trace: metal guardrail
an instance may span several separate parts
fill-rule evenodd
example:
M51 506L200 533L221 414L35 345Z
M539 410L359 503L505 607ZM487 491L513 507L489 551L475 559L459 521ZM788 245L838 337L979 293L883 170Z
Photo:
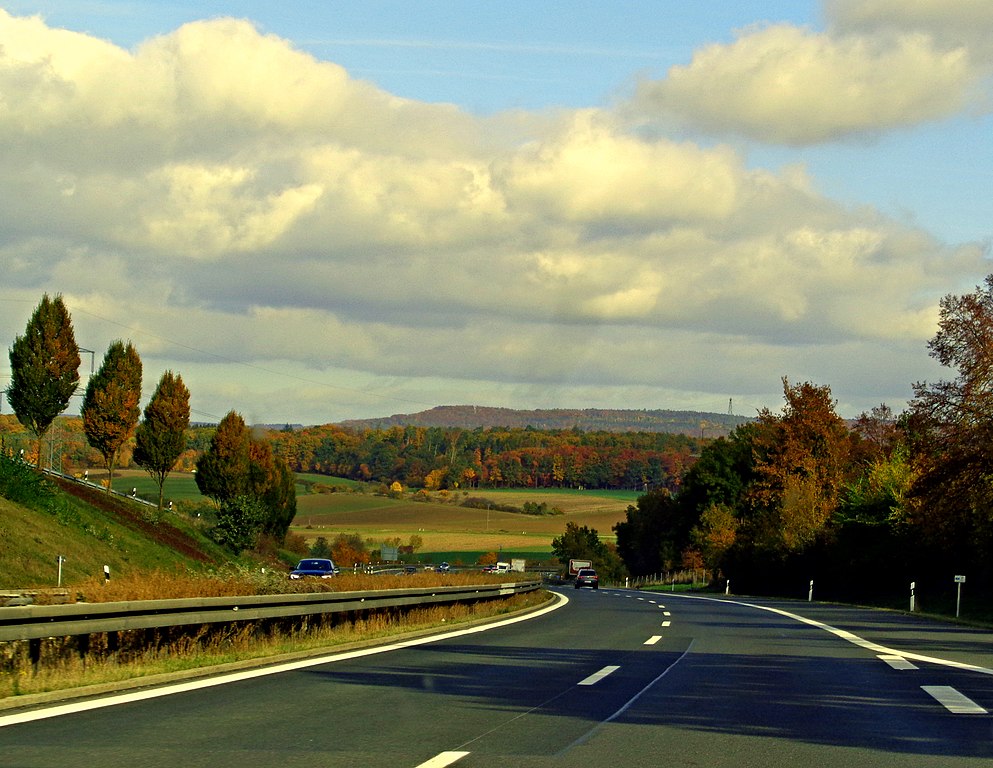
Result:
M35 605L0 607L0 642L26 640L128 630L241 621L447 603L506 597L536 590L541 586L537 580L461 586L377 590L358 592L327 592L235 597L178 599L39 606Z

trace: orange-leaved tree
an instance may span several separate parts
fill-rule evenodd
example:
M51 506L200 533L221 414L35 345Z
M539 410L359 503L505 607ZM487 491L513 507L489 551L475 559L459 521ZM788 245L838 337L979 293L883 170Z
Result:
M29 320L24 335L16 337L9 351L11 378L6 392L7 398L20 423L32 432L37 440L37 457L40 466L42 440L56 416L65 409L79 382L80 357L70 317L60 294L51 299L45 294Z
M145 469L158 485L158 508L162 510L164 483L186 447L186 431L190 422L189 391L184 384L181 376L166 370L144 411L144 419L135 432L136 442L133 457L134 462Z
M84 396L81 413L85 435L89 444L101 453L108 471L107 492L111 490L114 469L122 446L133 434L138 422L140 412L139 405L141 394L142 363L133 345L117 340L110 345L99 370L90 378Z
M264 534L283 542L296 510L294 479L285 461L274 455L270 444L254 436L239 413L231 411L220 421L207 449L198 459L196 465L196 483L201 492L219 504L224 524L215 528L214 534L217 541L236 547L249 546Z
M755 470L758 477L751 490L752 497L760 511L754 542L762 549L783 552L798 552L810 545L825 528L838 505L840 493L851 472L850 456L853 442L852 435L845 422L836 412L829 386L817 386L809 382L793 385L783 378L785 404L781 414L773 414L767 408L760 411L755 443Z

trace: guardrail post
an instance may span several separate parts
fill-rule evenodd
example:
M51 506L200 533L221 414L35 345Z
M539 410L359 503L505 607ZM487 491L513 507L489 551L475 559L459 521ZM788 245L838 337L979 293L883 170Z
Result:
M77 653L85 669L86 666L86 662L90 649L90 644L91 636L88 634L78 635L76 639Z
M28 641L29 658L31 662L34 673L37 674L39 668L41 655L41 638L33 638Z

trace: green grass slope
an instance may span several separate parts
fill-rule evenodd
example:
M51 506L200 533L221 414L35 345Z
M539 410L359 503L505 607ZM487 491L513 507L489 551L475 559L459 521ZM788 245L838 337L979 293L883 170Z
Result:
M29 475L23 475L13 490L6 488L0 496L0 591L58 587L60 555L64 559L62 566L62 585L73 584L95 577L102 578L105 564L111 568L111 577L133 573L199 567L227 559L222 552L197 530L195 524L176 514L165 514L156 520L155 511L77 482L53 479L31 480Z

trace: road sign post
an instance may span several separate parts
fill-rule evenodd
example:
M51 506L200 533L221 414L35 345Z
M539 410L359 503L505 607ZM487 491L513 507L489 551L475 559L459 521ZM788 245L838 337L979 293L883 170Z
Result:
M956 618L959 618L960 614L961 593L962 585L966 580L966 575L955 575L954 580L957 586L956 613Z

